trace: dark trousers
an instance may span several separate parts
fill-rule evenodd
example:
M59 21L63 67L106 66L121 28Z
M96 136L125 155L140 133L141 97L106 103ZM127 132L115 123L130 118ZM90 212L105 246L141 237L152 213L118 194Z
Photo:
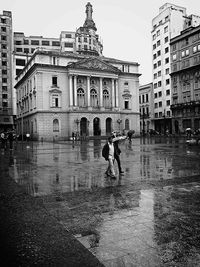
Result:
M122 171L121 167L121 163L120 158L118 155L115 155L115 158L117 162L118 166L119 173L120 172Z

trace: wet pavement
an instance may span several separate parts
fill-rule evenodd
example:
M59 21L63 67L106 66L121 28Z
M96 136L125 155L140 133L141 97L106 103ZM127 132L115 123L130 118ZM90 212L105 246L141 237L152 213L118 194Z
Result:
M78 142L43 143L31 142L17 145L14 150L1 151L0 164L9 171L9 175L30 195L42 200L47 212L58 219L61 225L71 232L74 236L106 266L153 266L200 266L200 163L200 147L196 146L187 147L185 139L165 138L158 137L154 138L135 138L130 145L127 140L120 143L122 166L124 170L124 176L117 175L117 179L110 179L104 175L108 163L101 157L101 150L105 141L95 140L87 142ZM116 173L118 173L117 166L115 162Z

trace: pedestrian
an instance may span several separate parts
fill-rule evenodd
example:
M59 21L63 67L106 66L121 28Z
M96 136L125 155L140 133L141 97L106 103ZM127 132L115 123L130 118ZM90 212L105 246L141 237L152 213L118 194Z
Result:
M112 136L110 136L108 137L108 141L104 146L102 152L102 156L104 157L107 162L108 160L108 167L105 173L107 175L111 177L112 178L116 178L114 168L114 152L115 146L114 148L113 140Z
M121 162L120 158L121 150L118 145L119 145L119 140L113 142L114 146L114 159L116 159L118 166L119 174L122 175L123 175L124 172L121 167Z
M135 132L134 130L129 130L127 134L127 136L130 144L132 141L132 137Z
M8 134L9 147L12 151L13 147L13 144L14 136L12 131L11 130Z
M1 146L4 150L6 147L6 134L3 132L2 132L0 137L1 139Z

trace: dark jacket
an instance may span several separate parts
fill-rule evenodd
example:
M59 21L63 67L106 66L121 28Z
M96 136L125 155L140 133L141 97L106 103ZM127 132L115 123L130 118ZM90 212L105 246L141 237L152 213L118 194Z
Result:
M109 148L108 141L103 147L102 152L102 156L106 159L104 160L108 160L109 154Z
M114 157L118 156L117 157L120 155L121 151L119 147L118 146L118 141L116 141L112 144L114 144Z

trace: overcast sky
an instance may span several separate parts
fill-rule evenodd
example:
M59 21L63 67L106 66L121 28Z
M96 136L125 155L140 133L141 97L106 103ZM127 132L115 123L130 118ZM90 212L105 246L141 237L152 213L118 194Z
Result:
M46 0L1 0L1 8L0 13L2 14L3 10L7 10L12 11L13 21L13 31L18 32L24 32L25 36L36 35L47 37L53 37L58 38L61 31L75 31L78 27L83 26L86 17L85 8L88 1L93 5L93 19L97 28L97 32L103 41L103 56L137 62L140 64L139 71L142 75L140 78L140 84L145 84L152 81L151 52L151 27L152 19L158 14L160 6L167 2L186 7L188 15L193 14L200 15L200 0L173 0L169 1L159 0L74 0L58 0L54 1Z

